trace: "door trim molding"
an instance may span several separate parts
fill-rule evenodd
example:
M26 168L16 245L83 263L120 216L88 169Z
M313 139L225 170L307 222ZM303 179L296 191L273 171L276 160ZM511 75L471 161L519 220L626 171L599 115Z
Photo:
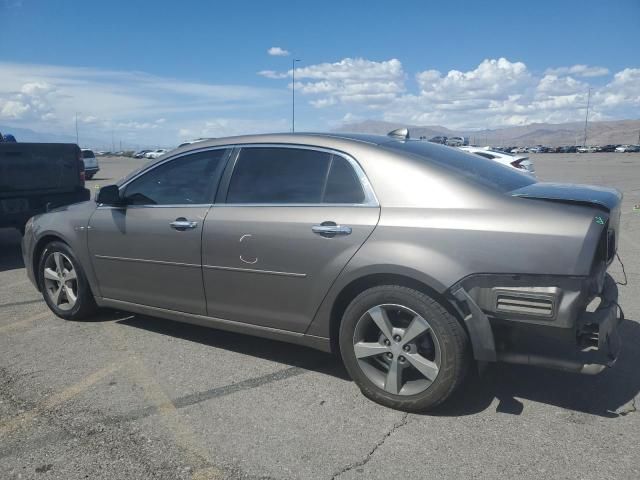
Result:
M235 271L249 273L267 274L269 275L284 276L300 278L304 278L308 275L304 273L285 272L265 270L259 269L254 269L234 267L219 266L209 265L203 265L203 268L208 269L222 270L229 271Z
M195 267L199 268L202 266L199 264L194 264L177 262L163 261L159 260L141 259L125 257L109 256L96 254L94 257L100 259L119 261L132 262L146 263L166 265L176 266L191 267Z

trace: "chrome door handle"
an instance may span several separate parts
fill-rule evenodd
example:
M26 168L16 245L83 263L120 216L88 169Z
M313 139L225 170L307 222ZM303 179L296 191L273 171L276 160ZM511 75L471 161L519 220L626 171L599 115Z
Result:
M351 227L334 224L327 224L329 222L323 222L326 224L317 225L312 226L312 232L324 236L347 235L351 235L352 231Z
M198 223L197 221L190 221L185 218L181 217L170 223L170 227L177 230L182 231L188 229L193 229L197 227Z

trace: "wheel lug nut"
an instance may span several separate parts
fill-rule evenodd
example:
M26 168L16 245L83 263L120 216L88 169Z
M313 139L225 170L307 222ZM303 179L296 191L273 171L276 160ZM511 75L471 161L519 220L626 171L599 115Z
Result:
M399 342L401 340L401 336L400 335L396 335L392 338L397 342Z
M390 352L389 352L385 355L387 355L387 358L391 359L393 358L393 354Z
M398 360L400 363L404 363L405 361L405 357L403 356L399 356Z
M404 344L403 349L405 352L409 352L410 351L410 347L409 345L405 345Z
M386 340L385 338L384 343L386 346L390 346L390 342L391 343L387 338Z

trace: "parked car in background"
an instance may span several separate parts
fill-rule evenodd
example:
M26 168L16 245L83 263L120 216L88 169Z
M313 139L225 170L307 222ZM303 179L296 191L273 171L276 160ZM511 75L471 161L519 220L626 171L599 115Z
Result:
M366 396L384 405L406 411L423 411L444 402L463 382L476 361L522 363L593 375L614 364L620 351L617 329L621 321L616 284L606 271L616 254L620 217L621 193L607 188L537 182L534 178L479 156L395 133L393 137L337 134L271 134L218 139L175 151L122 180L99 191L96 202L87 202L35 217L27 225L22 247L27 274L51 310L60 317L73 320L91 318L99 306L278 339L340 354L348 372ZM586 311L599 298L597 310Z
M169 150L163 149L159 149L145 153L144 157L150 159L156 159L165 154Z
M76 144L36 143L0 143L0 228L14 227L23 232L27 219L37 214L53 208L87 200L90 198L90 192L84 187L85 181L84 163L81 150Z
M451 146L457 147L459 146L468 145L468 138L459 136L455 136L451 137L446 138L446 145Z
M140 159L141 158L145 158L145 154L151 152L151 150L146 149L144 150L139 150L139 151L134 153L133 157L136 158Z
M610 145L606 145L597 147L597 151L600 152L615 152L617 145L609 144Z
M503 152L487 147L462 146L457 148L463 151L477 155L497 162L502 164L519 170L529 174L535 177L535 168L533 162L526 156L517 155Z
M88 180L92 179L96 173L100 170L98 161L93 151L89 149L82 149L82 155L84 164L85 172L85 178Z
M577 153L592 153L596 152L596 148L592 146L581 146L576 148Z
M431 138L428 141L432 143L443 144L443 145L446 144L447 140L447 137L445 136L435 136Z
M528 153L526 147L516 147L511 150L510 153L515 154L517 154Z
M615 147L615 152L621 153L634 152L639 152L640 150L640 146L634 145L622 145L616 148Z

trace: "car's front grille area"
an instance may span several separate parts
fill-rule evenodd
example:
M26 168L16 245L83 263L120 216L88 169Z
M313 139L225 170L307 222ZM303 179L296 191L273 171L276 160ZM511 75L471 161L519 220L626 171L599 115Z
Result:
M539 298L522 295L518 295L498 294L496 298L496 312L513 313L524 315L529 315L548 318L553 317L554 311L554 305L552 300L547 298Z

